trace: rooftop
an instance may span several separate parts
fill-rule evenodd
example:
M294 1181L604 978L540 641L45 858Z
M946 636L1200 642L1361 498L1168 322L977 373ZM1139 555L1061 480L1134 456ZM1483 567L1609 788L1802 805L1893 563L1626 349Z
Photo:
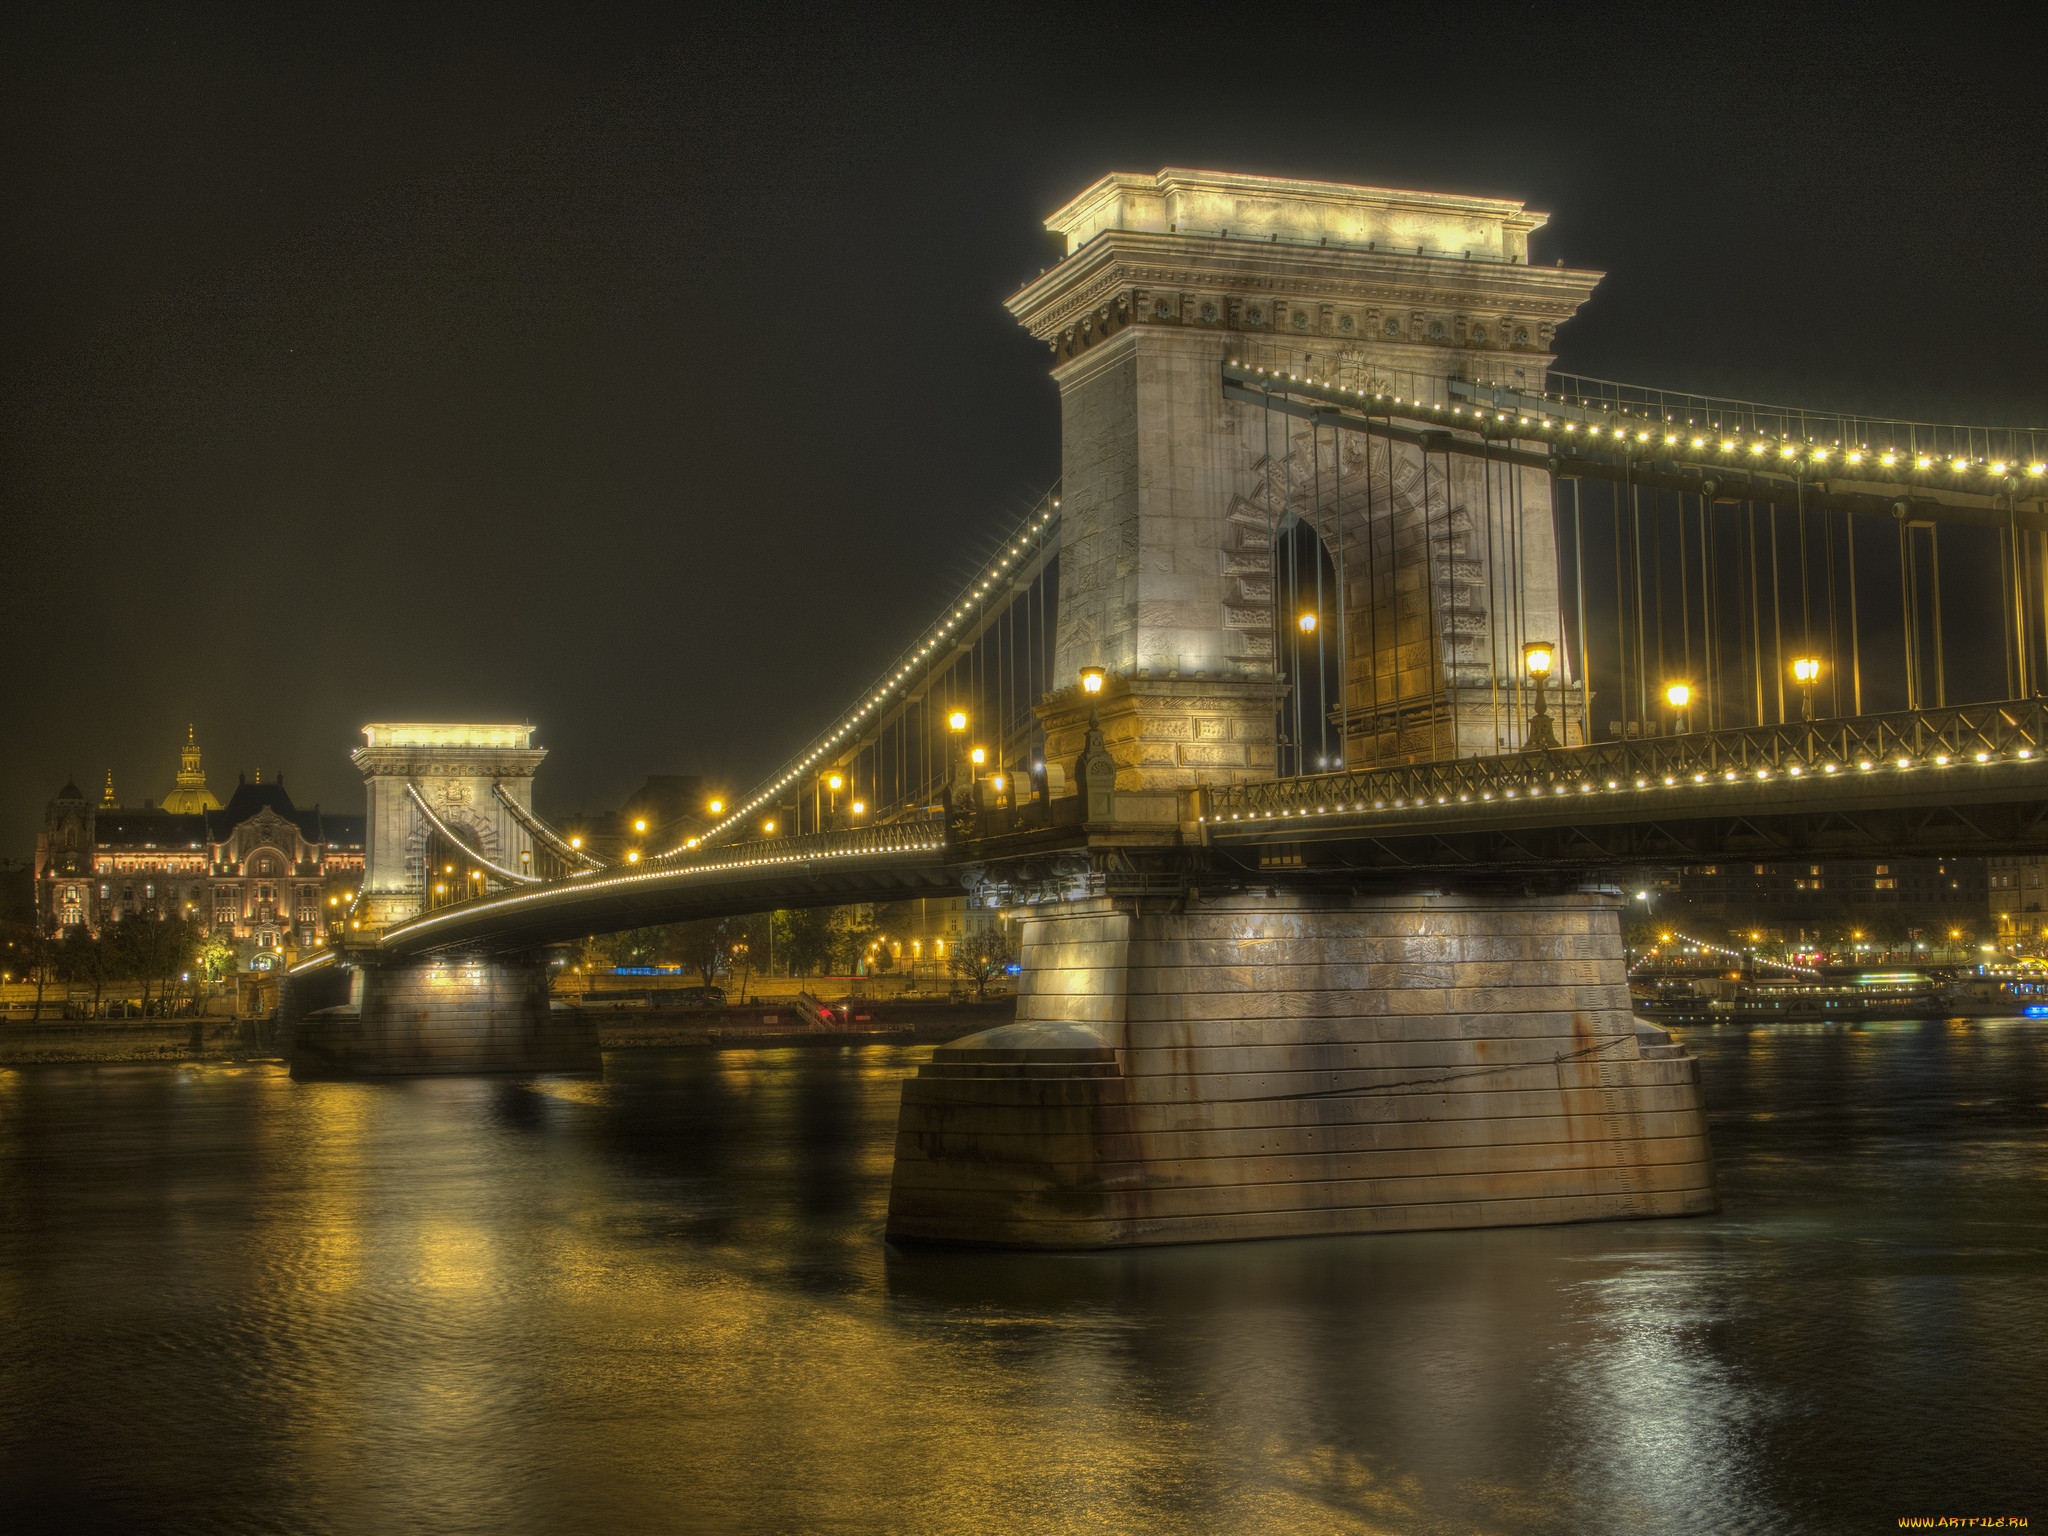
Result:
M418 747L529 748L534 727L526 725L463 723L373 723L362 727L367 747Z
M1547 223L1548 214L1530 211L1518 200L1403 190L1169 167L1151 174L1110 173L1047 218L1046 227L1065 236L1070 255L1103 229L1336 243L1457 254L1506 261L1527 261L1527 235Z

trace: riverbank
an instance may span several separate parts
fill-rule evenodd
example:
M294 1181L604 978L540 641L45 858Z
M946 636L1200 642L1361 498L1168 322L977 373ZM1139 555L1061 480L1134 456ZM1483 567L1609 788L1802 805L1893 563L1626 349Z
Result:
M795 1046L925 1042L941 1043L1004 1023L1014 1016L1015 998L1003 997L981 1003L911 1000L848 1003L845 1028L813 1029L786 1000L775 999L740 1008L592 1009L603 1051L679 1049L765 1049ZM266 1019L198 1019L11 1021L0 1023L0 1065L207 1061L288 1057L291 1049L287 1032Z

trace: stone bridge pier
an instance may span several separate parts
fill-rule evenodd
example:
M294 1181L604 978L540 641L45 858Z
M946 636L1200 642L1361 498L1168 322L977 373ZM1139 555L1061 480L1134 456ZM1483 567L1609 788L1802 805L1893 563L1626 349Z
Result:
M439 953L421 957L383 958L369 952L286 978L279 1012L292 1037L291 1073L294 1078L358 1078L489 1073L585 1073L602 1069L595 1025L576 1008L550 999L551 955L546 952L520 955Z
M904 1089L888 1227L892 1238L1043 1248L1081 1248L1311 1234L1508 1225L1704 1213L1717 1204L1695 1060L1632 1019L1619 928L1619 895L1603 890L1368 893L1261 889L1217 898L1101 897L1028 909L1023 918L1023 968L1017 1022L944 1046Z

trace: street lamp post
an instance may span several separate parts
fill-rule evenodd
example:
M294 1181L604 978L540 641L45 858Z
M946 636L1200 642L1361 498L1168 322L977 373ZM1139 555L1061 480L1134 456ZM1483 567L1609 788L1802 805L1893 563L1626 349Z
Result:
M1686 734L1689 730L1689 706L1692 700L1692 690L1689 684L1675 681L1666 688L1666 699L1674 715L1671 734Z
M1555 645L1549 642L1533 641L1523 646L1523 665L1533 681L1535 692L1534 710L1528 724L1524 742L1524 751L1552 750L1560 747L1547 707L1546 687L1555 663Z
M1821 669L1821 660L1811 657L1799 657L1792 662L1792 669L1795 677L1802 689L1802 720L1810 722L1814 719L1812 706L1813 688Z

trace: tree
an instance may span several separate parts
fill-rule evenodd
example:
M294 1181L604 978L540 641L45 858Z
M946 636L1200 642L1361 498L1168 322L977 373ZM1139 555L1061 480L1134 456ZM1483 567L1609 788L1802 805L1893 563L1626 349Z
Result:
M63 946L53 923L30 917L26 920L10 925L8 945L12 967L26 980L34 980L36 987L33 1020L39 1021L47 983L61 978Z
M991 925L970 930L947 950L948 973L957 978L963 977L974 981L977 1001L984 1000L986 983L1007 968L1013 956L1006 936L1000 927Z
M157 914L139 914L117 924L126 971L140 983L143 1017L150 1015L152 989L158 989L167 998L176 977L189 968L199 937L196 927L177 917Z
M776 947L783 957L791 976L809 977L830 961L838 947L844 926L842 911L832 908L780 910L774 914Z
M593 941L593 948L600 964L608 964L614 967L634 967L651 966L660 960L669 938L668 930L658 927L642 927L600 936Z
M729 919L727 925L730 934L727 946L726 962L730 974L738 979L738 1003L744 1003L749 979L765 963L769 950L773 914L762 913Z
M207 995L237 969L237 953L227 930L217 929L200 935L196 943L192 964L195 975L205 987ZM202 1015L206 1007L202 1001L201 1006Z
M101 1013L104 990L108 984L120 976L121 957L111 937L111 930L119 925L109 923L98 936L81 927L72 928L65 933L61 961L62 970L67 980L88 984L92 987L91 1016L97 1018Z
M717 976L729 968L734 919L708 918L672 925L668 949L680 963L696 971L705 987L711 986Z

